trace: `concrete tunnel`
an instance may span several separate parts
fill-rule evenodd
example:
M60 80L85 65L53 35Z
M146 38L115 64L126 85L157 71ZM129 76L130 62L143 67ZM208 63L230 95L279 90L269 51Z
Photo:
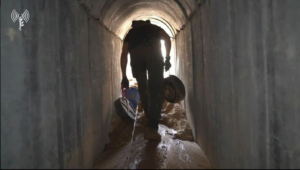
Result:
M119 62L123 38L129 29L132 20L147 19L165 29L172 38L173 46L173 64L174 74L182 80L186 87L187 95L183 103L196 142L207 156L214 168L300 168L300 116L299 112L300 100L300 31L300 0L264 0L250 1L228 0L98 0L3 0L1 6L1 168L92 168L94 162L102 152L107 139L110 124L114 110L113 103L120 95L121 70ZM18 22L12 22L11 13L14 8L20 15L26 8L30 14L30 20L24 24L20 32Z

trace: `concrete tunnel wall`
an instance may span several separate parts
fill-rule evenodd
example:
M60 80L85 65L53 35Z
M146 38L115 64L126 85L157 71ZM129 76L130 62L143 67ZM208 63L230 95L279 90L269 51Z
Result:
M103 150L107 137L110 123L113 113L113 101L120 96L120 89L121 71L119 65L122 41L129 28L132 19L156 19L165 24L171 31L173 36L181 27L187 16L181 11L184 7L191 13L193 0L181 1L159 1L145 0L140 3L136 4L137 1L127 1L82 0L78 1L70 0L8 0L2 1L1 12L1 168L91 168L95 160ZM18 28L18 21L14 24L10 18L13 8L20 14L26 9L30 12L30 20L19 32ZM139 9L145 9L149 14L141 15L143 11ZM161 9L169 9L166 13ZM123 13L126 8L131 9ZM172 24L166 23L168 19Z
M300 1L294 0L271 0L251 1L229 0L213 0L204 2L184 28L176 37L178 69L177 73L186 86L187 94L185 101L185 108L190 118L197 142L204 151L215 168L300 168L300 126L299 119L300 93L299 89L300 85L300 51L299 47L300 41L300 10Z
M91 168L93 163L102 150L106 141L113 110L112 102L119 96L120 70L119 63L122 41L133 19L158 19L169 27L176 40L176 66L177 74L183 81L186 87L187 95L184 105L197 142L203 149L215 168L299 168L299 115L299 68L299 38L299 1L288 0L284 1L250 1L226 0L222 1L206 0L162 0L158 1L148 0L135 1L129 0L83 0L77 1L67 0L61 1L55 0L2 0L1 17L1 167L6 168ZM18 24L12 22L9 16L13 8L18 12L28 9L31 15L30 21L22 28L22 32L18 32Z
M113 100L120 96L119 85L121 77L119 67L119 60L122 42L120 38L109 31L97 21L89 17L86 11L77 1L68 0L34 0L11 0L2 2L1 11L1 146L1 168L91 168L95 160L102 151L107 140L107 136L113 111ZM31 16L29 21L19 32L18 24L11 21L10 14L14 8L20 14L25 8L29 11Z

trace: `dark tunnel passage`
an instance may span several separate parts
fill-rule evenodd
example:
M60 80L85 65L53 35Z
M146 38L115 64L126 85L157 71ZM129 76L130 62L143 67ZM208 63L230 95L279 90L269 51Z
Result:
M184 83L187 93L186 97L182 104L191 127L195 141L202 149L214 168L300 168L300 112L300 51L299 47L300 41L300 0L263 0L251 1L229 0L57 0L2 0L1 7L1 168L92 168L95 161L103 151L108 139L108 134L112 118L115 113L113 103L120 95L121 68L119 64L123 40L131 25L131 20L144 20L149 19L152 23L161 27L168 33L172 41L172 69L170 73L179 77ZM14 9L20 14L26 9L30 12L30 18L19 31L19 22L12 22L11 14Z

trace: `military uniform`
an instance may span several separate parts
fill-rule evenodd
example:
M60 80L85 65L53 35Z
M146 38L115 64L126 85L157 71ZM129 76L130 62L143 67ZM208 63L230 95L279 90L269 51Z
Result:
M159 120L161 116L161 110L164 99L163 84L164 61L161 50L161 38L159 37L159 33L162 29L159 27L151 24L147 24L142 26L134 27L129 31L123 43L128 43L129 47L129 51L131 58L131 64L133 77L136 78L143 108L148 119L147 126L151 128L158 129ZM148 73L148 81L147 78L147 71Z

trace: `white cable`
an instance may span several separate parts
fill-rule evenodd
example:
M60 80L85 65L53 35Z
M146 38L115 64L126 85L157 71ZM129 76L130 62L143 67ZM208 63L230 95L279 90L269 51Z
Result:
M128 158L128 162L127 169L129 169L129 166L131 158L132 147L133 143L134 135L136 124L136 120L138 109L136 109L136 110L135 114L136 112L135 116L134 125L132 133L131 146L129 151L130 151Z

